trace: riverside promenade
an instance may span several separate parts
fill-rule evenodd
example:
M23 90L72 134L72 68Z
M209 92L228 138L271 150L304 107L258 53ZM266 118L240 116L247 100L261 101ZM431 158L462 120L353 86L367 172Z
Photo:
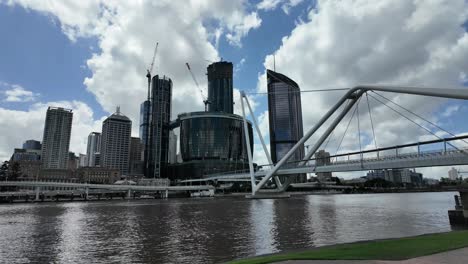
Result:
M414 258L406 260L401 260L397 261L393 260L295 260L276 262L278 264L459 264L468 262L468 247L463 248L454 250L431 255Z

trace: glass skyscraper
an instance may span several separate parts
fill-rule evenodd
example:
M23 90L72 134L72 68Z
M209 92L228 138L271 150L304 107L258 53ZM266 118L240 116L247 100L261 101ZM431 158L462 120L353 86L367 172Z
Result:
M301 102L301 96L299 87L296 82L284 75L267 69L268 95L269 123L270 125L270 144L272 160L276 164L303 136L303 128ZM288 161L301 161L304 157L304 146L301 146ZM301 182L305 181L305 175L298 175L292 182Z
M161 78L157 75L152 78L151 101L151 109L148 150L148 154L145 158L146 177L157 178L164 177L164 170L168 163L169 141L169 126L171 114L172 83L171 79L164 76Z
M208 83L208 98L209 102L208 111L211 112L223 112L231 114L233 113L233 65L231 62L221 61L210 64L207 69Z

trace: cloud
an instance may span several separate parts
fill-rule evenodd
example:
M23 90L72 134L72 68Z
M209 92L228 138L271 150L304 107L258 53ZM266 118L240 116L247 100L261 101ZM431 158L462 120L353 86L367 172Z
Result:
M278 6L280 6L284 13L289 14L289 12L291 8L296 6L302 2L304 1L302 0L264 0L257 4L257 9L267 11L275 10Z
M295 80L303 90L352 87L358 84L387 84L438 87L460 87L466 76L462 73L468 69L468 34L461 25L468 19L468 3L462 0L452 1L399 1L391 0L375 1L367 0L353 1L323 0L317 2L317 7L308 13L308 17L294 28L290 35L283 37L281 46L275 52L277 70ZM371 110L378 147L388 146L416 141L429 133L369 96L369 106ZM381 93L391 100L436 123L444 111L451 112L449 103L454 102L444 99L386 93ZM325 93L302 93L302 104L304 130L310 129L343 94L343 92L327 92ZM373 137L366 96L359 103L359 115L361 134L361 148L373 148ZM356 116L349 127L339 152L360 150ZM328 147L330 152L334 153L346 128L349 114L336 129ZM257 91L266 92L266 72L258 74ZM264 66L271 69L273 65L273 54L265 57ZM425 122L394 106L392 106L421 124ZM306 143L313 144L318 138L317 134ZM430 127L433 133L438 133L438 129L425 124Z
M47 16L55 23L59 24L64 34L72 41L77 41L81 38L97 38L98 47L90 47L92 55L86 62L86 67L91 71L91 75L83 81L87 91L93 94L98 102L107 113L113 113L117 105L121 105L121 109L133 122L132 136L138 136L140 104L146 99L147 89L146 70L149 66L155 44L159 43L153 74L171 78L173 82L172 105L172 119L176 118L179 113L204 110L202 97L185 66L186 61L190 63L192 69L206 96L207 79L205 74L208 63L204 59L219 60L217 45L222 37L235 46L241 46L243 38L252 30L261 26L261 20L257 13L249 10L249 5L244 1L193 0L183 1L64 1L0 0L0 2L12 6L16 5ZM27 133L12 135L13 129L5 131L16 147L27 137L36 138L42 134L41 127L45 113L38 114L35 108L25 112L10 112L18 117L18 124L11 126L22 127L21 122L28 127L36 127ZM95 122L101 122L90 117L80 129L73 129L71 149L79 152L84 151L82 147L83 140L94 129L100 130L99 126L94 127ZM2 153L10 153L13 145L9 143L1 147ZM42 117L33 120L30 115ZM3 113L10 113L8 109L2 109Z
M0 93L3 93L5 97L2 101L9 102L28 102L35 101L36 99L39 95L38 93L34 93L25 89L21 86L17 84L9 84L4 82L0 82L0 87L3 87L5 90Z

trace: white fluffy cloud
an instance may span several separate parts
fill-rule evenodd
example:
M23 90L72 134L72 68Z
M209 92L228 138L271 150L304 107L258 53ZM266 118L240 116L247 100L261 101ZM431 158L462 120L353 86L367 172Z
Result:
M362 0L353 1L319 0L316 9L310 11L306 20L296 26L289 36L284 37L281 45L275 53L277 70L297 81L302 90L350 87L360 84L391 84L438 87L460 87L468 69L468 34L461 25L468 20L468 3L462 0L430 1L384 0L380 1ZM379 146L388 146L417 140L427 133L370 97L370 104ZM312 127L340 96L343 92L330 92L326 93L302 93L304 129ZM436 111L454 101L416 96L383 94L400 104L428 118L437 123L442 116ZM371 129L365 97L360 104L359 114L361 129L365 131L361 137L362 148L373 148ZM343 151L359 149L357 133L357 123L353 120L341 148ZM329 151L333 154L345 129L345 124L338 127L330 142ZM261 92L266 92L266 74L259 74L257 89ZM267 55L264 64L266 68L273 68L273 55ZM454 108L449 106L444 113L454 112ZM271 3L270 8L280 1L263 1ZM318 137L314 137L308 143L313 143ZM433 132L439 130L432 127Z
M0 88L4 90L0 92L4 94L4 98L3 101L8 102L30 102L35 100L39 95L39 94L25 89L21 86L17 84L9 84L4 82L0 82Z
M159 42L158 52L153 73L170 77L173 82L172 117L183 112L203 110L202 98L185 66L188 61L202 88L207 86L206 75L207 60L218 60L219 56L216 47L221 37L235 46L241 46L242 39L252 30L261 26L261 20L255 11L249 11L249 5L244 1L224 1L210 0L172 1L168 0L150 1L60 1L0 0L0 2L12 6L20 6L30 10L39 12L50 17L55 23L59 23L63 32L72 42L84 37L98 38L98 47L86 63L92 74L83 81L87 91L93 94L98 102L106 112L113 113L117 105L121 105L121 111L133 120L133 136L138 135L139 111L140 104L146 99L147 89L146 70L149 66L155 44ZM45 108L33 107L27 112L2 109L4 114L13 114L22 122L9 119L2 119L5 124L9 121L12 127L35 127L23 135L11 133L15 128L4 132L8 134L7 139L16 143L2 144L1 151L4 158L13 148L29 137L35 138L42 137L42 130ZM74 123L71 151L82 152L82 140L92 131L100 131L100 127L94 125L98 120L80 118L75 115L75 121L84 123Z
M270 11L275 9L279 6L281 6L281 9L288 15L291 8L296 6L302 2L304 1L302 0L262 0L261 2L257 4L257 8L260 10Z

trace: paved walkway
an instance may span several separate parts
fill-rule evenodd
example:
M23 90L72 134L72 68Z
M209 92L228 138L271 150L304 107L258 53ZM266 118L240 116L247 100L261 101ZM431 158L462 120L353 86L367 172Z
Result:
M276 262L283 264L464 264L468 263L468 247L464 248L445 252L427 256L419 257L407 260L397 261L368 260L363 261L353 260L306 260L290 261Z

